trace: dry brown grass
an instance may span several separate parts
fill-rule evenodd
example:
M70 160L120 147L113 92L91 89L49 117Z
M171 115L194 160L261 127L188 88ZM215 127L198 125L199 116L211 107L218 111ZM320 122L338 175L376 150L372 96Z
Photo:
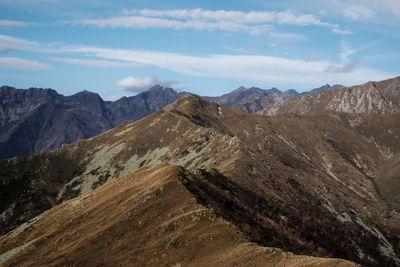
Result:
M176 166L163 165L152 168L142 168L138 171L110 182L89 194L66 202L52 209L44 216L22 231L16 230L0 238L0 262L5 266L219 266L355 266L345 260L316 258L304 256L298 256L276 249L263 247L248 242L233 225L216 216L213 210L198 204L195 197L189 193L178 178L189 174Z

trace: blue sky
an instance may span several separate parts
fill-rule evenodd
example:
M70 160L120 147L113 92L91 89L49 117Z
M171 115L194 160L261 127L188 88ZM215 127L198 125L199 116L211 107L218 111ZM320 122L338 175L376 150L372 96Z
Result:
M24 88L34 87L53 88L66 96L82 90L94 91L107 99L116 99L124 95L132 95L144 90L157 83L203 95L220 95L241 86L256 86L267 89L272 87L302 91L318 87L326 83L352 85L372 80L380 80L400 75L400 0L329 0L267 1L255 0L197 1L189 0L179 1L151 0L121 1L83 0L0 0L0 84Z

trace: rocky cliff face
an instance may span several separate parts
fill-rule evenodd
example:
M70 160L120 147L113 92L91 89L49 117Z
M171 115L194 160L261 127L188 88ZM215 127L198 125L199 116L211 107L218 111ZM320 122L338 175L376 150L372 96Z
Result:
M380 114L400 111L400 77L395 78L379 82L369 82L365 84L348 88L344 87L339 87L334 89L318 91L292 98L287 101L265 108L262 113L269 115L274 115L284 113L294 113L301 114L309 112L318 112L328 110L350 113L376 113Z
M217 103L225 107L235 108L239 108L245 111L252 113L259 111L269 106L279 103L283 102L289 98L298 94L295 90L281 91L275 88L267 90L259 89L261 88L251 87L252 88L239 87L239 88L227 94L217 97L204 97L204 99Z
M398 178L392 171L400 154L400 136L399 113L375 114L352 114L331 112L303 115L287 114L272 117L246 113L235 109L227 109L189 94L158 112L138 121L121 125L95 138L80 141L51 152L28 158L0 161L1 229L6 233L46 210L70 199L88 194L104 184L144 167L166 163L181 166L195 175L190 179L184 179L184 185L199 201L233 224L255 242L265 246L271 246L302 254L349 259L366 265L377 266L391 266L400 265L399 190L391 190L391 185L398 184Z
M68 144L80 139L92 137L101 133L127 120L136 120L156 111L179 98L182 94L176 92L172 89L156 86L149 91L130 97L125 97L113 102L104 102L99 95L86 91L81 92L71 96L64 96L51 89L36 89L20 90L9 87L0 87L0 158L6 158L36 154Z

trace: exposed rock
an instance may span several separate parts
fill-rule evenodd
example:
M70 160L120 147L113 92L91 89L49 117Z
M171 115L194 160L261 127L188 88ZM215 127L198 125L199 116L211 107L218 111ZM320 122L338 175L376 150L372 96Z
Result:
M262 111L263 114L272 115L287 113L292 113L301 114L309 112L319 112L327 110L350 113L376 113L380 114L396 112L400 112L400 77L395 78L379 82L369 82L362 85L350 87L339 87L326 90L319 90L303 95L291 98L287 101L267 107Z

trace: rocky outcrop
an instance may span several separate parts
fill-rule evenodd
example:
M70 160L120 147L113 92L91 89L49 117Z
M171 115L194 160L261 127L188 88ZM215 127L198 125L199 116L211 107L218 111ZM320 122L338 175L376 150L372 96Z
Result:
M319 112L327 110L350 113L376 113L380 114L396 112L400 112L400 77L395 78L379 82L369 82L362 85L350 87L340 87L328 90L317 91L304 95L294 97L283 103L279 103L265 108L261 113L268 115L273 115L285 113L292 113L301 114L309 112Z

